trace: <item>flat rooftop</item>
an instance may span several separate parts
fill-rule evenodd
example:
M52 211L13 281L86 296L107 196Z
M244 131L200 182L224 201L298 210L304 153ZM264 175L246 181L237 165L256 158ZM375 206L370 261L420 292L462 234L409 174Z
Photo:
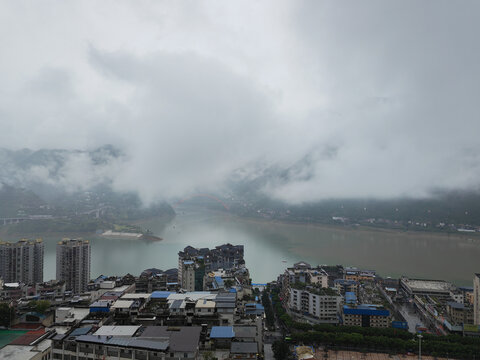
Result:
M426 291L445 292L449 292L452 287L450 283L440 280L432 280L414 279L402 278L402 282L406 284L412 291Z
M141 326L102 326L93 334L96 336L128 336L132 336L137 332L140 327Z

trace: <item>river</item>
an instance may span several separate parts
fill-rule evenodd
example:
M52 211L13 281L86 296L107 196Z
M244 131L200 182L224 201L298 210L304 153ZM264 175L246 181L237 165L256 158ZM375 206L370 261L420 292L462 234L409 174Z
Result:
M457 285L472 286L474 272L480 272L480 238L471 239L467 236L439 234L407 233L377 230L359 230L322 226L290 224L268 221L244 219L228 213L186 206L177 210L177 215L173 220L155 219L142 222L141 225L164 239L158 242L90 237L92 249L92 277L102 274L109 275L140 274L142 270L153 267L164 269L177 267L178 259L177 253L189 244L195 247L213 247L224 243L245 244L245 260L254 282L267 282L275 279L287 267L302 259L312 264L341 264L376 270L380 275L396 277L403 275L421 278L452 280ZM45 250L44 279L55 278L55 246L60 237L45 236Z

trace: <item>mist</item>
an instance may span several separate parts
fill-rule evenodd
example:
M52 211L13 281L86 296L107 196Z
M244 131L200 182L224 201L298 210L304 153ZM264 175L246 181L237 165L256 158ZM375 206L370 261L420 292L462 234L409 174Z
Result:
M480 173L480 111L477 105L480 91L480 51L476 37L480 30L476 15L480 9L479 2L414 1L316 2L273 1L261 2L135 2L118 1L36 4L14 1L0 4L0 38L3 49L0 59L0 158L0 183L15 184L45 183L69 191L80 191L104 183L116 191L136 192L145 203L201 191L228 192L232 183L251 183L252 190L281 201L300 203L336 198L423 198L439 190L477 190ZM60 149L59 158L21 162L22 149ZM116 153L106 152L99 158L92 154L110 144Z

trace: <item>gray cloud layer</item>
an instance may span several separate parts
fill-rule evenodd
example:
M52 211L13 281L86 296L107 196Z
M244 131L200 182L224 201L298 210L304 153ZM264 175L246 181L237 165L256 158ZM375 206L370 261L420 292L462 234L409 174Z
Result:
M245 180L264 175L264 167L286 170L271 173L261 190L280 199L297 202L334 197L360 197L425 196L432 189L477 188L480 171L479 113L480 51L476 40L480 27L475 17L480 9L478 2L414 1L355 1L339 3L334 1L214 2L56 2L49 5L14 1L1 3L0 38L3 48L0 64L0 147L13 149L28 148L90 149L111 143L126 154L120 159L113 159L99 168L81 153L66 163L62 176L53 179L45 168L27 168L22 176L61 182L64 187L77 189L107 179L116 190L137 190L145 201L203 190L221 190L232 174Z

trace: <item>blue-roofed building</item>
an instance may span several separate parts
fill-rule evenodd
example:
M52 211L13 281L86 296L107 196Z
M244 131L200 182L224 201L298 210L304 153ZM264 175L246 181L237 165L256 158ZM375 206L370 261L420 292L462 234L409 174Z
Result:
M175 292L165 291L156 291L152 292L150 299L153 300L167 300L168 296Z
M340 294L345 295L346 292L352 292L358 295L358 282L354 280L340 279L335 279L334 282L334 286Z
M218 338L233 338L235 335L233 328L233 326L213 326L210 333L210 337L211 339Z
M355 293L353 292L345 292L345 303L348 305L356 305L357 301L357 297Z
M96 301L89 306L89 312L92 313L108 313L110 310L110 301Z
M221 276L215 276L215 281L213 282L217 284L217 288L222 289L224 288L224 281Z
M245 305L245 311L246 315L250 315L261 316L264 314L264 306L258 303L250 303Z
M390 311L386 309L379 305L361 304L362 305L355 306L343 305L343 324L349 326L373 327L377 327L382 328L390 327Z

